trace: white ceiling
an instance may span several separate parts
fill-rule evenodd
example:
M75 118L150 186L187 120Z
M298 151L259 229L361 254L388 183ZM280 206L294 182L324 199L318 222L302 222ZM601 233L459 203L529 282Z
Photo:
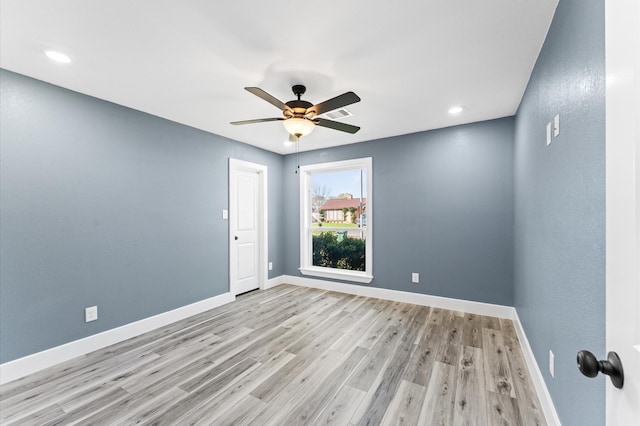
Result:
M120 0L98 1L76 0L0 0L0 67L148 113L280 153L294 152L294 147L283 144L288 135L279 121L233 127L229 121L282 116L277 108L242 89L246 86L258 86L284 102L295 98L290 86L301 83L308 87L303 99L315 104L350 90L358 94L363 101L346 108L354 115L342 121L363 127L354 135L320 127L300 141L300 150L316 149L513 115L516 111L553 16L558 0L408 0L404 2L351 0L317 2L238 0L221 2L201 0ZM65 52L73 60L70 64L55 63L42 54L49 49ZM465 111L454 117L446 112L452 105L462 105Z

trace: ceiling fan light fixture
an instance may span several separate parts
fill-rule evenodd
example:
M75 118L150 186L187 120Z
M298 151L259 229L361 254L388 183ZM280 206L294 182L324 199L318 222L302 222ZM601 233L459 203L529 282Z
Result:
M309 134L313 131L315 127L315 123L313 121L303 118L290 118L283 121L283 124L288 133L298 138L305 136Z

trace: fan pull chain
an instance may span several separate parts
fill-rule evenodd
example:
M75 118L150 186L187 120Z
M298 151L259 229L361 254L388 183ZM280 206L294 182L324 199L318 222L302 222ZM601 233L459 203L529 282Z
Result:
M299 157L299 142L300 141L296 142L296 161L297 165L295 173L298 174L299 168L300 170Z

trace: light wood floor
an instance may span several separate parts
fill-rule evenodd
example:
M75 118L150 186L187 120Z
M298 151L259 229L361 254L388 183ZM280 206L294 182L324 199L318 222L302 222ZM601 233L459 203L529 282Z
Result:
M545 422L511 321L502 319L286 285L238 297L237 301L7 384L0 388L0 421L3 425L138 424L169 425L232 425L246 424L301 425L308 424L365 425L537 425Z

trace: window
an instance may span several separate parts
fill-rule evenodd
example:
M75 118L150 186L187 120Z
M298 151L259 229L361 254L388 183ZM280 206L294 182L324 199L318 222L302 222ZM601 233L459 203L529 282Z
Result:
M303 166L300 169L300 221L301 263L300 270L304 275L308 275L367 283L372 280L372 158L358 159Z

